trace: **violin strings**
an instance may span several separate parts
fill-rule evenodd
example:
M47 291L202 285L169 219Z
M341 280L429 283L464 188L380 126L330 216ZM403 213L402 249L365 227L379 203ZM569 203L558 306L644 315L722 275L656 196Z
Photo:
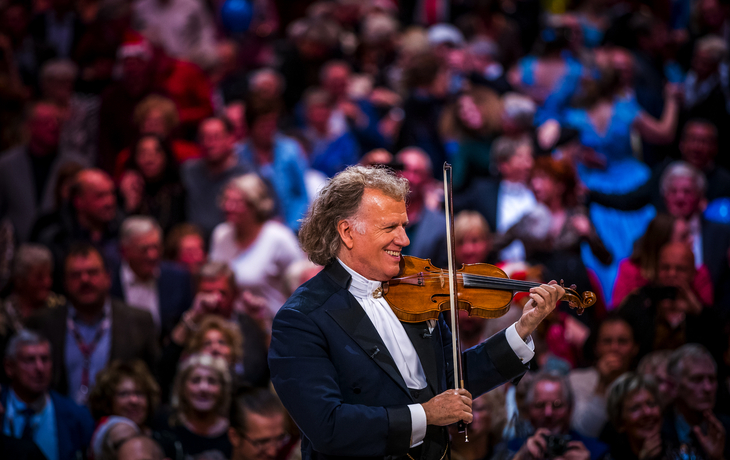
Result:
M529 289L540 285L540 283L520 280L516 280L494 277L461 273L464 283L470 284L474 287L502 289L510 290ZM402 280L409 280L421 278L422 274L414 274L403 277L396 278ZM443 275L433 273L429 273L422 277L426 279L437 279Z

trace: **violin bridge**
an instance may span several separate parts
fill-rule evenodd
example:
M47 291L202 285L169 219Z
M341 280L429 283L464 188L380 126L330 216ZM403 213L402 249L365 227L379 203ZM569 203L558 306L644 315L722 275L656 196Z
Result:
M442 290L444 287L445 289L446 282L443 272L439 275L439 278Z

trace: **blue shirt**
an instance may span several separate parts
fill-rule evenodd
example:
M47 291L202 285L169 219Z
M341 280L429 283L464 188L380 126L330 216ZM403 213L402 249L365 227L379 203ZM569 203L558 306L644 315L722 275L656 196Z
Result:
M41 450L48 460L59 460L58 439L58 435L55 418L55 411L53 403L50 397L47 394L42 397L46 400L43 409L33 415L30 420L31 425L33 428L33 439L35 443ZM21 438L25 428L26 418L23 412L28 406L19 399L11 388L8 396L5 421L3 428L3 434L17 438Z
M65 354L64 359L66 366L69 392L68 394L77 404L86 405L89 388L93 387L97 373L105 368L110 356L111 346L111 303L108 297L103 308L105 314L94 324L86 324L78 319L76 310L71 304L69 308L68 317L74 324L85 344L89 344L94 340L97 330L101 327L105 317L109 317L109 325L98 342L91 355L89 370L89 383L88 388L81 388L84 359L72 332L67 329L65 345Z

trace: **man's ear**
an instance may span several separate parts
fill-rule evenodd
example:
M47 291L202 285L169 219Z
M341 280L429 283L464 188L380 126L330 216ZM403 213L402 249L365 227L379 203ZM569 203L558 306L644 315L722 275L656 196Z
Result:
M241 438L239 434L236 430L235 428L231 427L228 430L228 437L233 449L237 449L241 441Z
M354 245L353 235L352 234L355 230L352 224L347 220L342 220L338 222L337 227L338 232L343 243L347 249L352 249Z

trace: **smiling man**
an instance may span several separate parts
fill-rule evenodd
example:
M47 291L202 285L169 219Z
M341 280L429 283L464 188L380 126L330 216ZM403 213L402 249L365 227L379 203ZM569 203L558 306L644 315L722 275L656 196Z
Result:
M443 318L414 324L400 322L381 295L381 286L399 273L402 249L410 243L405 231L408 221L405 200L408 194L408 182L386 169L355 166L347 169L330 180L313 203L300 231L300 242L312 261L325 266L324 270L297 290L278 313L274 321L269 361L274 386L284 405L302 431L302 459L317 459L357 457L423 460L439 460L445 456L448 446L446 426L461 421L470 422L472 398L524 373L534 353L529 335L552 309L565 291L555 283L532 289L531 298L518 322L481 344L463 353L466 390L449 389L448 382L453 381L453 364L451 360L451 333Z

